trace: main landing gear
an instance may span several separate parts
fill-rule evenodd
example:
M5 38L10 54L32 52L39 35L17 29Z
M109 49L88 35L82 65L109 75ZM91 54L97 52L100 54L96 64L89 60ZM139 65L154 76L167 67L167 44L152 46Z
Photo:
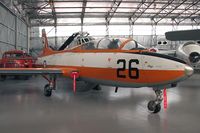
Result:
M56 88L56 76L51 76L48 78L47 76L43 75L43 76L49 83L44 86L44 94L46 97L50 97L52 94L52 90L55 90Z
M147 106L149 111L153 113L158 113L161 109L161 104L163 100L162 94L162 90L158 89L154 89L154 91L156 95L156 99L154 100L149 101L148 105Z
M42 75L49 83L44 86L44 94L46 97L50 97L52 94L52 90L55 90L56 88L56 75L49 75L49 77L45 75ZM73 80L73 92L76 93L76 80L79 76L79 73L75 71L74 71L70 73L70 76Z
M53 87L52 89L50 86L50 84L46 84L44 87L44 94L46 97L50 97L52 94Z

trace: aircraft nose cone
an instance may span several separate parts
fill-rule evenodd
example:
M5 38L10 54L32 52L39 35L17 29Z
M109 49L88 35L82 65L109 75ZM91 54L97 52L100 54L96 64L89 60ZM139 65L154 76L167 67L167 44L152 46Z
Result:
M185 73L187 76L191 76L192 75L194 71L192 67L188 66L185 66Z

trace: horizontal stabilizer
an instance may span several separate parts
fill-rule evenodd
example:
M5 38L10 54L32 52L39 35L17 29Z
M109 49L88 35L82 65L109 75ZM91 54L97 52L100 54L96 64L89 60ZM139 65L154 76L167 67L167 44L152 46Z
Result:
M200 40L200 30L198 29L194 30L186 30L174 31L166 32L165 35L167 40L174 41L180 41L195 40Z

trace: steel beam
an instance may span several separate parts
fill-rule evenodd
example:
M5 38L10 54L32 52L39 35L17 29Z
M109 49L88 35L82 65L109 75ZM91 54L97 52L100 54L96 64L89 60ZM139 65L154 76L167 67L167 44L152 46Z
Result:
M106 16L106 20L108 24L109 24L111 20L116 12L122 1L123 0L118 1L114 0L114 1L111 7Z
M57 7L55 6L56 9L72 9L70 8L77 9L82 9L82 6L72 7L64 7L66 6L60 7L62 6ZM97 7L93 6L94 7L90 6L86 6L85 9L89 8L90 9L108 9L106 8L110 9L110 7L106 7L106 6L101 7L95 6ZM134 9L139 9L136 7L120 6L119 6L118 9L131 9L129 8ZM32 7L34 6L30 7L32 6L28 7L22 8L25 9L40 10L42 8L40 7ZM181 11L185 11L186 8L182 8L182 7L175 10ZM156 7L156 9L163 10L163 7ZM167 7L166 6L165 10L171 10L171 8ZM51 9L51 7L45 7L45 9ZM154 7L150 7L147 9L155 9ZM144 7L140 7L141 10L145 9ZM189 10L196 10L194 9L190 9L192 8L188 9ZM191 6L193 4L192 2ZM198 2L200 1L195 1Z
M189 10L193 7L200 2L200 1L194 1L193 3L188 5L185 9L186 10L184 10L176 15L174 18L175 20L177 18L184 13ZM194 9L193 8L193 10L194 10ZM196 11L196 10L195 9L195 11Z
M189 15L190 16L187 16L184 18L180 20L179 18L178 22L179 24L187 19L190 19L192 17L192 20L193 19L199 19L199 16L195 17L193 17L192 16L196 14L200 11L200 9L197 10Z
M174 0L172 0L170 1L163 6L162 7L159 11L154 14L156 15L153 15L152 19L153 19L160 14L161 14L162 11L166 10L166 9L169 5L173 3ZM170 10L172 9L170 8L169 8Z
M81 30L83 33L83 26L85 13L85 9L87 4L87 0L83 0L82 6L81 19Z
M77 2L81 3L84 1L82 0L66 0L68 1L64 0L56 0L57 3L63 3L61 2L72 3L79 3ZM110 3L113 1L105 0L91 0L88 2L95 3ZM123 3L137 3L135 4L141 3L141 0L133 0L135 1L131 0L125 0L127 1L123 1ZM161 0L163 1L159 0L161 1L156 1L153 3L158 4L164 4L168 3L168 0ZM45 1L41 0L36 0L38 1L31 0L33 1L29 1L29 3L42 3ZM190 4L194 1L191 0L184 3L187 4L185 5ZM175 4L180 4L180 1L176 1L176 2L173 3ZM148 4L152 2L150 1L146 1L144 2ZM122 1L120 0L116 0L116 2Z
M51 8L52 12L52 14L54 21L55 35L55 46L57 49L57 19L56 12L54 4L54 0L49 0L49 4Z
M167 24L171 24L167 22L168 19L173 19L177 22L187 24L183 21L190 19L195 20L198 22L199 18L198 10L200 7L196 9L194 7L199 7L199 1L195 0L133 0L112 0L114 1L108 0L88 0L90 1L82 0L55 0L54 3L59 3L63 2L68 4L55 7L57 6L54 5L55 10L58 9L68 9L72 8L81 9L83 10L80 12L56 12L56 18L81 18L81 23L76 24L72 24L68 23L67 25L91 25L91 23L84 23L83 18L107 18L107 24L105 21L105 24L109 25L112 18L127 18L127 21L132 16L132 24L136 21L141 18L149 18L149 22L144 23L150 23L152 18L158 23L164 23L166 19ZM20 0L23 4L28 6L22 6L27 12L30 18L35 21L39 21L41 25L44 24L52 25L51 22L45 22L45 19L49 20L49 19L53 20L54 18L50 12L45 13L46 9L50 9L53 7L46 7L45 4L49 2L42 0ZM95 9L110 9L109 12L88 12L85 10L90 8ZM72 3L82 3L82 6L77 6L71 7L67 5ZM113 4L111 7L105 6L103 5L101 6L97 5L102 3ZM126 8L127 9L133 9L134 13L127 12ZM86 4L83 3L93 3L94 5L93 7ZM127 5L123 6L120 6L122 3ZM119 13L117 9L122 9ZM153 5L153 4L158 5L155 7ZM34 25L38 23L38 22L32 24ZM129 4L133 4L130 7ZM119 25L124 24L123 22ZM124 10L126 12L123 12L123 8ZM53 1L53 0L49 0L49 1ZM154 8L157 10L153 10ZM92 24L96 24L95 22ZM129 25L128 21L127 22Z
M133 19L133 23L135 23L145 12L155 1L155 0L152 1L152 2L147 5L146 5L143 3L141 4L146 6L146 8L145 8L141 11L139 15L137 15L136 16L135 11L132 16L129 17ZM139 8L138 7L138 9L139 9Z
M57 27L58 26L81 26L81 23L76 23L78 24L72 23L58 23ZM83 25L85 26L91 26L102 25L106 25L106 22L102 23L87 23ZM134 25L150 25L151 27L152 23L150 22L141 22L143 23L139 22L140 23L135 22ZM110 23L110 25L129 25L129 22L124 22L122 23ZM52 23L43 23L42 26L54 26L54 24ZM39 23L32 23L32 27L38 27L42 25ZM159 23L156 25L171 25L171 23L169 22L165 23ZM190 26L193 24L191 23L182 23L179 25L186 25Z
M158 23L163 19L166 17L175 10L179 7L188 0L183 0L180 4L176 5L173 9L161 18L155 22Z

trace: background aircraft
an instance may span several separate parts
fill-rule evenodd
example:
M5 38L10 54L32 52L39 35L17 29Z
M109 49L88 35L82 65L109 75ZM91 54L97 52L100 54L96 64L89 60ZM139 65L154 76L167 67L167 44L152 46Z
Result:
M156 113L160 111L161 107L162 97L162 92L164 88L173 86L177 83L187 78L193 74L193 69L189 66L183 61L179 59L165 55L150 52L142 47L139 43L131 39L105 39L95 40L91 39L87 41L88 35L83 35L84 38L79 37L86 43L71 47L67 48L69 49L64 50L66 46L62 46L57 50L53 50L48 47L48 43L45 31L43 29L42 33L43 37L44 45L43 53L38 57L36 64L37 64L37 68L0 68L0 74L5 75L12 74L13 75L39 74L43 76L49 83L45 85L44 90L44 96L51 96L52 90L56 90L56 79L57 75L62 75L69 78L73 79L73 87L75 93L76 89L76 80L82 80L86 82L105 85L112 86L116 86L116 93L119 86L120 87L132 87L136 88L143 87L152 87L156 95L156 100L151 100L148 104L148 109L152 112ZM80 34L74 34L74 35L69 42L72 42L72 38L77 36Z
M200 38L200 30L182 30L178 31L174 31L166 32L166 34L165 35L167 40L174 41L189 41L181 45L173 52L171 51L171 54L174 53L175 56L181 59L182 59L195 68L199 68L200 66L200 46L198 42L199 42ZM170 52L170 51L168 52L169 54ZM197 42L194 42L195 41Z

